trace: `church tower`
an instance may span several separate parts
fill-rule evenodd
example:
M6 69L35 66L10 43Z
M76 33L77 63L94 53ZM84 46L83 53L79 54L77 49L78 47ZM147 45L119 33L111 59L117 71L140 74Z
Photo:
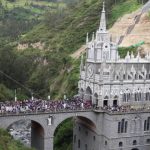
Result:
M106 28L106 23L105 10L105 6L103 2L103 8L101 14L101 16L99 28L96 32L96 34L95 36L93 32L92 41L90 42L89 43L87 39L87 62L94 62L98 63L107 61L115 61L117 59L117 55L116 44L111 41L110 36Z
M80 69L80 79L78 83L79 95L85 100L89 100L93 102L91 103L97 107L109 106L124 105L130 104L131 105L139 105L138 101L141 101L143 95L144 99L147 97L143 94L149 92L149 88L147 84L150 80L149 76L150 70L149 65L150 55L148 54L143 58L141 58L139 52L136 56L132 53L127 52L126 58L120 58L118 51L118 44L112 41L110 35L107 30L106 25L105 3L104 2L101 14L100 23L99 27L95 34L93 33L91 42L89 40L88 33L86 39L86 60L84 63L82 58ZM147 103L146 101L143 101L143 105ZM138 93L142 93L139 96ZM137 93L137 95L134 94Z

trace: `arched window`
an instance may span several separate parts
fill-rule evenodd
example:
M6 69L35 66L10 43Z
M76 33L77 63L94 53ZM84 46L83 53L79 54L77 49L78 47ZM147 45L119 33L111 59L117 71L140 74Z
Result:
M123 142L119 142L119 147L122 147L123 146Z
M144 131L148 130L147 129L147 120L145 120L144 123Z
M150 91L146 92L146 101L150 101L150 92L148 92Z
M139 77L139 79L142 79L143 78L140 74Z
M126 89L125 93L123 95L123 101L126 102L130 101L131 99L131 94L129 89Z
M90 87L87 87L86 92L86 100L88 100L92 101L92 91Z
M126 78L126 75L124 73L123 75L123 80L127 79Z
M119 76L117 74L116 76L116 80L119 80Z
M135 101L141 101L142 95L140 89L137 89L139 90L135 92Z
M121 133L121 122L118 122L118 133Z
M148 79L150 79L150 72L148 75Z
M108 106L108 101L109 97L107 96L104 97L103 106Z
M132 79L130 75L128 75L128 80L131 80Z
M126 121L124 120L126 119L122 119L119 123L118 121L118 133L127 133L128 122Z
M147 120L144 121L144 131L149 131L150 129L150 117L148 117Z
M125 119L122 119L121 124L121 133L124 133L125 121Z
M137 92L135 92L134 97L135 97L135 101L137 101Z
M133 140L133 145L137 145L137 141L135 140Z
M80 96L83 100L84 96L84 91L81 87L80 92Z
M123 102L126 102L126 93L124 93L123 96Z
M125 123L125 130L124 128L125 132L124 130L125 134L127 131L128 122L126 120Z
M147 138L146 143L150 144L150 139L148 139Z

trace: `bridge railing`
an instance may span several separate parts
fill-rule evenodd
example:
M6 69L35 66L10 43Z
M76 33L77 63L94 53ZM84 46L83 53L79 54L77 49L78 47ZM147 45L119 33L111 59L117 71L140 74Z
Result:
M142 107L137 107L137 108L131 105L125 105L127 106L123 105L122 106L118 106L114 107L115 106L109 107L98 107L93 110L96 112L103 112L111 114L118 114L133 113L137 113L146 112L150 112L150 106L148 107L143 106L145 107L140 106Z
M91 108L83 108L71 109L67 109L53 110L45 110L41 111L43 110L39 111L31 111L17 112L5 112L7 111L3 112L0 112L0 116L4 116L19 115L25 115L40 114L55 113L62 113L75 112L79 112L92 111L93 110L92 106Z

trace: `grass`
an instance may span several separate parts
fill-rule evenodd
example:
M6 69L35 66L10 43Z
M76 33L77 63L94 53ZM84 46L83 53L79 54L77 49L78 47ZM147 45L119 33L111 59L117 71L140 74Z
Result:
M110 12L112 17L111 17L109 21L110 27L114 22L115 20L116 22L117 18L119 18L128 13L130 13L140 8L141 6L142 5L138 4L137 0L127 0L126 2L122 3L121 3L118 5L114 5L112 9L112 12Z
M58 3L44 1L40 1L30 0L17 0L14 2L10 2L6 0L1 0L1 1L3 5L7 5L8 10L9 9L13 9L15 7L21 7L30 8L30 5L33 4L41 6L49 7L47 6L52 7L66 7L66 4L62 2Z
M44 23L36 26L31 32L27 33L21 41L26 43L27 42L31 43L39 40L45 42L48 47L48 49L53 50L57 50L62 49L67 52L71 53L79 48L85 41L86 33L89 32L90 37L92 33L92 32L96 30L98 28L99 22L99 13L101 9L100 4L100 0L87 0L85 3L85 1L80 4L79 7L77 5L73 10L74 12L71 11L69 15L66 16L62 22L62 23L58 24L52 28L50 28L46 25ZM108 26L111 27L116 20L125 14L137 10L141 5L138 4L136 0L127 0L127 1L113 5L112 8L111 8L107 10L108 16ZM51 21L50 19L49 22Z
M28 15L26 16L31 19L35 18L35 16L40 15L40 16L46 12L44 11L50 10L50 11L54 9L59 8L65 9L66 8L66 4L62 2L56 2L58 3L52 2L43 1L27 0L17 0L14 2L10 2L6 0L1 0L1 1L3 5L7 10L7 11L11 11L15 9L16 8L22 8L27 9L25 10L32 12ZM40 18L42 18L41 16Z

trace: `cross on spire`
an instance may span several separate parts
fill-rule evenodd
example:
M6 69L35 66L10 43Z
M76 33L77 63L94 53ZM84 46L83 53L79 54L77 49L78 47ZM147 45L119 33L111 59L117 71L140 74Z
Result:
M103 8L101 14L100 24L99 29L101 32L106 32L106 22L105 9L105 2L103 2Z

